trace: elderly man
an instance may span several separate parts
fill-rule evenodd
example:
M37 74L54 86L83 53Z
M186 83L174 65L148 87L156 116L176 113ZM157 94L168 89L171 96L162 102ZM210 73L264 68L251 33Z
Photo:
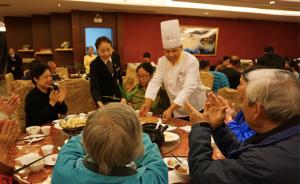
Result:
M206 98L205 91L200 88L199 69L199 63L196 57L184 51L181 42L180 37L179 20L171 20L169 21L165 21L161 23L161 28L162 40L164 51L164 56L159 59L156 71L147 88L145 95L145 102L142 106L140 115L144 116L149 111L152 104L155 99L162 84L164 84L166 90L169 98L171 106L163 112L163 120L168 123L173 113L176 118L184 118L189 117L182 107L185 100L189 100L196 107L198 111L202 110L204 106L204 102Z
M223 125L226 109L225 101L221 98L209 93L204 114L197 112L190 104L186 103L186 108L189 112L191 117L195 123L192 128L189 138L189 146L190 150L188 159L191 177L193 183L220 184L251 184L249 183L264 184L268 183L277 184L287 183L294 184L299 183L300 179L299 172L300 161L299 157L300 151L299 147L300 131L300 127L299 123L300 117L300 85L292 73L286 71L275 69L259 69L248 73L247 77L250 79L245 92L245 97L243 100L243 111L250 128L258 133L243 143L237 141L230 130ZM216 143L227 159L214 161L210 160L212 152L210 144L212 134Z
M47 64L50 70L50 72L52 76L52 80L55 81L59 81L60 79L60 78L56 70L57 66L56 66L55 62L51 61L50 60Z

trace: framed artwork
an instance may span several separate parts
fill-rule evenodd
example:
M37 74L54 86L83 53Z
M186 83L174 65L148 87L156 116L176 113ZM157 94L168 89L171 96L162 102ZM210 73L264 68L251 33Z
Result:
M180 32L184 50L192 54L198 55L209 56L215 56L217 52L218 31L218 28L201 27L187 26L180 26Z

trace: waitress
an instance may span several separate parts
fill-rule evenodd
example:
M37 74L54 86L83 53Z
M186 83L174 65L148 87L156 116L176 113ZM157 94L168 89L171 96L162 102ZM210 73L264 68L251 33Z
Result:
M122 85L122 76L120 63L120 59L119 55L113 52L112 43L110 39L104 36L97 38L95 45L96 49L97 49L98 55L93 61L90 65L90 88L91 94L98 107L101 108L107 103L121 100L114 100L121 98L121 93L119 89L118 84Z
M175 118L188 119L188 114L184 111L183 105L185 101L190 102L199 112L203 109L206 98L206 94L205 90L200 88L199 69L199 63L196 57L193 55L184 51L182 45L180 38L179 20L170 20L168 21L161 22L161 27L162 43L165 55L159 58L155 73L148 86L145 95L145 101L141 108L140 115L143 116L149 111L152 104L155 99L162 84L164 84L166 90L170 100L170 106L163 114L163 121L168 122L173 114Z

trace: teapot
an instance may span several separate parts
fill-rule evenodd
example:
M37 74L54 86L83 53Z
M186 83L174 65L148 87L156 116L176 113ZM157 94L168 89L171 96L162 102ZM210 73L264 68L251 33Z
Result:
M168 128L168 125L162 126L163 125L159 125L157 129L156 128L157 124L155 123L145 123L147 124L143 124L142 127L143 132L148 134L152 142L157 144L159 148L165 141L164 135L164 131Z

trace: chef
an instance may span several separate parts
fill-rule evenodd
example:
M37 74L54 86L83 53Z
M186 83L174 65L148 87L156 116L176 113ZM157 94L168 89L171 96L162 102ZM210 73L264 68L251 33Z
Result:
M145 95L145 101L140 110L140 116L144 116L150 109L151 105L155 99L162 84L164 85L170 100L170 107L164 111L163 116L164 122L168 122L173 114L175 118L187 119L189 117L183 108L184 101L190 102L199 112L203 109L206 98L206 94L205 90L200 88L199 69L199 63L196 57L193 55L184 51L181 42L180 35L179 20L170 20L168 21L161 22L161 32L164 55L158 61L156 71L147 88Z

